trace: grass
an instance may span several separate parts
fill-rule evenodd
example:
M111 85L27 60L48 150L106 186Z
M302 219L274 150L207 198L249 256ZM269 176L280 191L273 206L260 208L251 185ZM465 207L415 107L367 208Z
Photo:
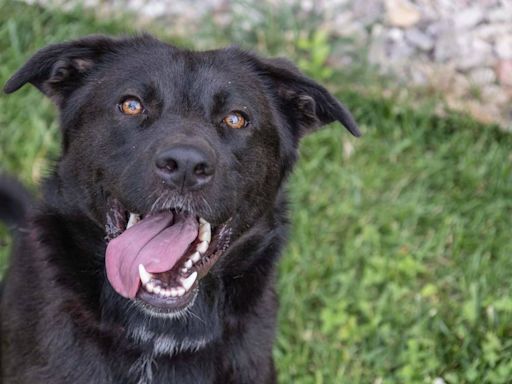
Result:
M492 126L482 126L464 116L455 114L437 118L429 106L414 109L391 100L347 90L337 91L337 96L351 108L366 135L360 139L353 139L338 126L333 125L306 138L301 145L301 159L290 183L293 225L290 243L280 265L278 286L281 302L278 339L274 350L281 383L431 383L440 376L448 383L510 383L512 375L512 244L510 230L512 222L512 136ZM58 129L54 108L36 91L27 87L13 96L0 96L0 168L17 175L30 186L34 186L49 167L58 150ZM126 33L125 23L118 21L102 22L80 12L66 14L50 12L5 0L0 0L3 11L0 15L0 79L2 83L35 50L50 42L63 40L93 32ZM333 90L346 81L347 75L336 70L325 72L320 64L304 68L313 76L324 81ZM6 258L9 240L5 230L0 235L0 256ZM264 50L267 43L260 33L257 44ZM268 45L277 52L279 45ZM303 55L299 46L294 54ZM325 43L313 35L320 46Z

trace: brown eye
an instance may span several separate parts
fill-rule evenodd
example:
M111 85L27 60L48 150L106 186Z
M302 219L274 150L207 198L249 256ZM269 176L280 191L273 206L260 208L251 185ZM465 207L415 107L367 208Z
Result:
M247 124L247 121L241 113L237 112L232 112L226 116L223 120L223 121L228 127L236 129L244 128Z
M144 110L141 102L136 98L131 97L124 100L120 105L120 109L122 113L133 116L141 114Z

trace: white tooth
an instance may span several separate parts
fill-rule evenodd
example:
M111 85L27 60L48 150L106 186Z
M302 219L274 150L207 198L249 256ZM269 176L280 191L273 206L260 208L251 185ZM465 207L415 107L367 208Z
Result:
M198 274L195 270L189 277L180 279L181 284L186 291L188 291L192 286L196 280Z
M205 219L201 218L199 218L199 221L200 225L209 224Z
M204 241L210 243L211 239L211 225L208 223L205 224L200 226L199 233L199 240Z
M158 294L160 293L162 289L161 287L157 285L158 286L155 286L153 290L154 292L154 293Z
M166 289L163 289L161 293L163 295L167 297L170 297L171 295L170 290Z
M152 293L153 292L155 287L153 283L151 282L150 282L146 284L145 283L144 288L150 293Z
M208 242L204 241L203 241L196 246L196 251L201 252L199 253L204 254L208 248L209 244Z
M191 268L193 264L191 260L189 259L185 262L184 266L188 269L190 269Z
M143 265L144 264L139 264L139 274L141 281L143 285L148 283L153 277L145 268Z
M179 296L183 296L185 293L186 292L184 288L182 287L178 287L177 290L177 295Z
M170 290L170 294L172 297L176 297L177 295L177 290L175 288L171 288Z
M128 229L135 224L140 221L140 215L132 213L130 213L129 219L127 224L126 229Z
M181 273L186 274L188 272L188 268L184 267L180 269Z
M193 263L197 263L201 258L201 256L199 252L195 252L190 258L190 259Z

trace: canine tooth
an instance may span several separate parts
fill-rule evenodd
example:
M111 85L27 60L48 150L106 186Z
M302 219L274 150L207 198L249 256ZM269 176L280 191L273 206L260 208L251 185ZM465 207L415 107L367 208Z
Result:
M140 215L138 214L130 213L129 219L127 224L126 229L128 229L135 224L140 221Z
M202 224L199 229L199 240L208 242L209 244L211 240L211 225L208 223L204 223L206 224Z
M186 290L182 287L179 287L175 290L177 290L177 295L179 296L183 296L185 294Z
M190 269L191 268L193 264L191 260L189 259L185 262L184 266L188 269Z
M148 283L153 277L145 268L143 264L139 264L139 274L141 281L143 285Z
M196 246L196 251L201 252L199 253L204 254L208 248L209 244L208 242L204 241L203 241Z
M209 224L206 220L200 217L199 220L200 225Z
M197 263L201 258L201 257L200 253L196 251L190 258L190 259L193 263Z
M181 284L186 291L188 291L192 286L196 280L198 274L195 270L189 277L180 279Z

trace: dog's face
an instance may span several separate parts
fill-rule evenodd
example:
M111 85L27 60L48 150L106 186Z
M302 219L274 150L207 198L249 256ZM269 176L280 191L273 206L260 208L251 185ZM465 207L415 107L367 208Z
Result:
M323 88L299 73L294 66L283 60L265 60L235 48L203 52L181 50L146 36L120 40L98 37L48 47L37 53L6 85L5 92L12 92L29 81L56 102L60 109L63 140L63 152L58 168L63 194L70 203L105 229L108 243L105 260L108 281L119 295L139 303L144 310L155 315L177 314L193 305L213 306L212 299L222 287L215 279L233 263L231 251L242 237L273 209L283 181L294 163L300 138L309 131L336 120L342 122L355 136L360 135L349 113Z

